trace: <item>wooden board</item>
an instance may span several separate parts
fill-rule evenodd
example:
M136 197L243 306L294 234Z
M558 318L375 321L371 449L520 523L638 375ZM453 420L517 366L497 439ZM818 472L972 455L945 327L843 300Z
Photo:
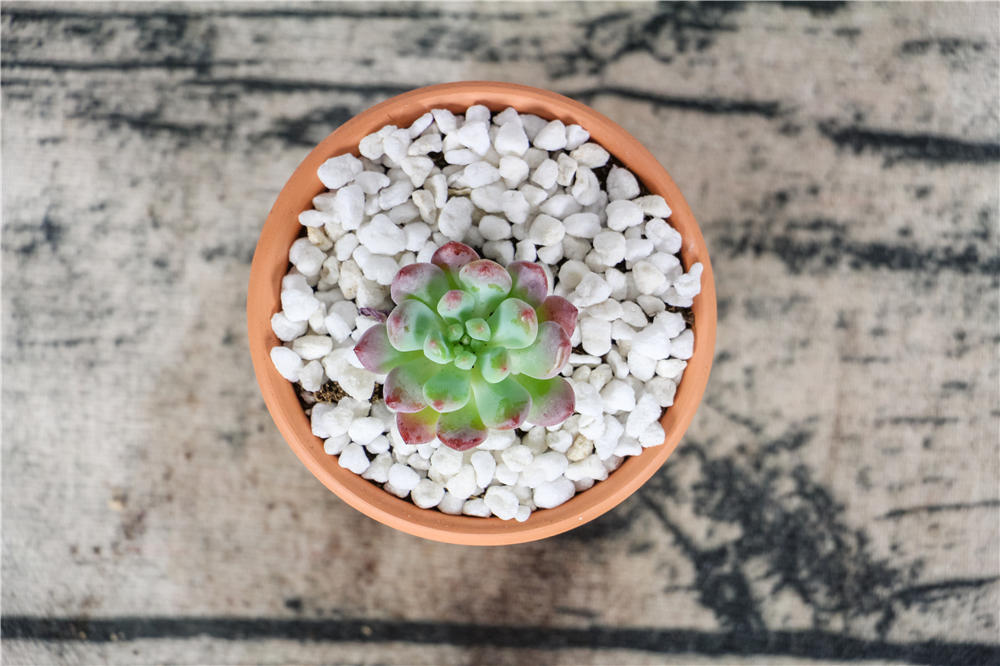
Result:
M1000 440L998 192L1000 27L995 5L689 4L10 4L2 6L3 255L2 592L4 663L568 663L799 663L806 660L996 664L1000 599ZM686 439L659 475L618 509L588 526L548 541L509 548L473 549L425 542L387 529L342 504L309 475L281 440L259 397L246 349L244 302L249 263L262 221L285 180L310 147L351 115L393 94L425 84L462 79L508 80L552 89L593 105L642 140L671 172L700 220L715 266L719 300L718 354L704 402Z

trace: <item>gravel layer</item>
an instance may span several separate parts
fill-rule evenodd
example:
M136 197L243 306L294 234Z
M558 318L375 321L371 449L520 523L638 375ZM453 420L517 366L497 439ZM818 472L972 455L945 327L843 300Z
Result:
M360 141L361 158L345 154L326 161L317 172L327 189L298 217L306 232L289 250L291 269L282 281L281 310L272 317L272 328L284 345L271 349L271 359L283 377L297 384L314 433L340 465L421 507L451 513L525 521L533 510L553 508L604 479L628 457L665 441L660 416L671 404L694 345L689 306L700 290L701 263L684 270L680 261L681 235L669 224L670 208L662 197L650 193L581 127L508 110L495 114L477 104L461 116L437 108L404 129L389 125ZM566 297L581 311L569 362L563 371L576 392L576 412L561 425L492 432L483 445L461 453L435 442L415 446L404 443L396 433L394 415L381 400L381 377L362 368L352 350L358 338L393 306L388 288L401 265L428 261L435 250L450 240L462 241L505 266L515 260L537 261L548 270L554 293Z

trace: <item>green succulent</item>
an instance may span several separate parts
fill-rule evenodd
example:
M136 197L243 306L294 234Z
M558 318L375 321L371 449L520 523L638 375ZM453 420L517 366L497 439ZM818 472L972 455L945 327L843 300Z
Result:
M549 294L548 278L540 264L516 261L506 269L496 262L480 258L473 248L451 241L437 250L430 262L405 265L394 278L390 293L395 306L384 323L368 328L354 349L362 366L376 373L388 373L382 390L386 405L395 412L398 430L405 443L420 444L438 437L443 444L460 451L482 443L491 429L513 429L526 422L547 427L563 422L575 409L575 396L571 385L558 374L568 360L578 312L565 298Z

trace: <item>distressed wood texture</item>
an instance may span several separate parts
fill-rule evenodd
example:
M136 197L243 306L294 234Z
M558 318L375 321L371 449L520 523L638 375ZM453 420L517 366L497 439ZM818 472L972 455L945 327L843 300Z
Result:
M565 663L797 663L814 659L967 664L997 662L1000 583L998 220L998 6L950 5L356 4L8 4L2 8L3 252L3 623L5 663ZM520 547L473 549L425 542L384 528L336 500L293 456L271 423L255 384L245 341L244 300L251 255L263 221L282 184L311 146L350 116L391 95L420 85L462 79L510 80L564 92L610 116L643 141L672 173L701 222L715 265L720 301L716 365L703 404L680 449L649 484L611 514L569 534Z

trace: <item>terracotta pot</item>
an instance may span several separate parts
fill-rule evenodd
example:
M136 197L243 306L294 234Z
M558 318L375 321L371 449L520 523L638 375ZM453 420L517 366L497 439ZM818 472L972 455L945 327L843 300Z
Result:
M376 520L407 533L442 542L475 545L500 545L533 541L564 532L596 518L625 500L658 470L675 449L693 417L707 384L716 336L716 297L712 270L704 240L691 211L668 173L637 140L609 119L577 101L548 91L506 83L469 81L425 87L394 97L355 116L327 137L302 162L281 191L265 223L252 262L247 301L249 344L254 368L266 404L278 428L296 455L325 486L354 508ZM280 376L270 361L269 350L280 343L270 328L270 317L280 309L280 283L289 266L287 250L302 230L296 218L324 188L315 172L327 158L348 152L357 153L361 138L388 124L406 126L433 107L461 111L474 104L484 104L495 112L510 106L520 111L580 125L636 175L651 192L662 195L674 211L670 223L683 235L682 260L685 268L699 260L704 266L701 294L694 299L694 353L679 384L674 405L665 411L662 421L666 434L665 443L626 460L610 477L555 509L535 510L526 522L447 515L434 509L421 509L338 465L337 458L324 453L322 440L314 436L291 383Z

